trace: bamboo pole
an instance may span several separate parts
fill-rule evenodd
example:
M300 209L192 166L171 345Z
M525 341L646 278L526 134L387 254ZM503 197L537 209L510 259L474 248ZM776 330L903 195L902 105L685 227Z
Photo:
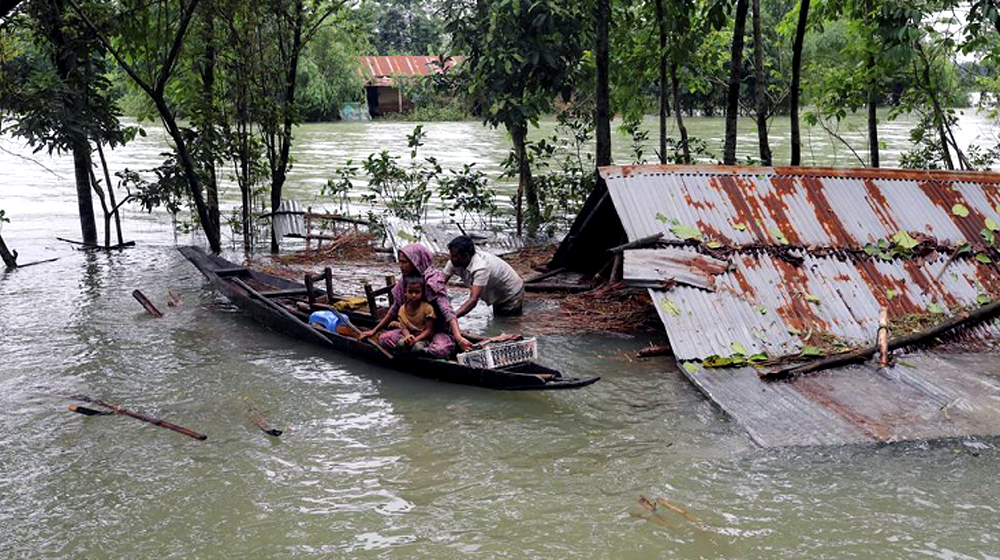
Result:
M70 395L70 398L87 402L110 410L115 413L127 416L167 429L174 431L201 441L206 440L207 436L184 427L144 414L129 410L117 405L110 404L102 400L93 398L80 394Z
M887 345L889 351L931 341L958 328L969 326L992 318L1000 314L1000 300L967 312L960 313L920 332L889 339ZM877 345L873 345L804 364L791 366L768 372L760 372L759 377L765 381L785 380L796 376L863 361L872 357L878 350Z

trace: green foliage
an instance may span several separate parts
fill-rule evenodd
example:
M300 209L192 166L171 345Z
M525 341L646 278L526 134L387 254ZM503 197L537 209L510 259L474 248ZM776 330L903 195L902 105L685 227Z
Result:
M593 113L586 104L572 104L558 114L555 132L551 137L527 142L526 152L528 164L535 174L532 179L537 192L540 207L538 225L551 237L557 230L566 228L572 223L595 184L593 153L588 149L594 134ZM512 150L503 164L503 177L514 178L518 175L518 161L516 151Z
M419 124L407 138L410 151L408 165L402 165L401 158L384 150L377 154L370 154L361 164L369 191L359 196L363 202L383 208L392 215L420 224L426 217L429 202L436 187L442 210L465 225L471 223L475 226L486 228L491 226L500 213L495 201L496 193L485 174L468 163L460 170L444 170L434 157L419 158L419 150L427 136ZM345 165L337 170L337 177L328 181L321 194L331 196L339 202L342 211L347 209L350 194L359 175L359 170L349 159Z
M298 102L299 111L306 122L338 120L340 107L347 102L364 101L363 81L357 59L363 48L363 36L352 22L342 17L320 27L304 49L297 76Z
M444 25L436 12L427 5L416 0L376 0L363 3L358 10L357 18L363 21L370 37L372 54L387 55L435 55L440 54L443 44Z
M451 170L440 178L438 194L442 202L442 209L453 219L460 216L462 227L466 226L471 222L474 226L484 229L490 229L494 224L494 220L501 214L496 202L497 195L495 189L491 187L488 177L480 170L474 168L475 164L465 164L460 171Z
M464 97L464 92L455 91L454 83L449 76L438 74L434 74L426 76L400 77L396 79L397 86L404 95L414 103L415 109L405 116L406 120L423 122L440 121L452 121L463 120L469 117Z
M426 217L428 203L432 195L432 185L441 175L443 170L435 158L429 157L422 160L418 159L419 148L423 145L425 134L419 124L407 138L410 150L410 160L408 165L404 166L400 164L401 157L390 154L388 150L383 150L377 154L370 154L361 164L368 182L368 192L360 196L361 200L369 204L378 204L392 215L411 221L419 226ZM344 196L353 188L353 181L357 174L357 170L351 166L352 162L348 160L348 166L338 169L338 179L332 183L327 183L330 188L323 193Z
M125 139L116 104L110 95L106 60L96 36L69 10L58 11L55 2L31 2L24 14L17 15L11 31L4 30L0 49L0 113L14 116L0 132L20 137L38 151L45 150L49 153L72 151L74 144L85 144L91 139L112 146L123 144Z

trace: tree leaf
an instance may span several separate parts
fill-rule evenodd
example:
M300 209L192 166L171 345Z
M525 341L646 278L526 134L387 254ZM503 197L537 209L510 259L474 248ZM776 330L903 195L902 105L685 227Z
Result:
M682 362L682 366L688 373L692 374L696 373L702 369L700 365L696 362L692 361Z
M665 299L661 301L661 306L665 312L669 315L676 317L680 316L681 310L678 305L669 299Z
M706 247L710 249L718 249L722 247L722 243L721 243L717 241L710 241L706 243Z
M893 234L892 238L896 245L905 249L912 249L920 243L905 231L901 230Z
M891 301L897 297L898 293L895 289L887 289L885 293L887 299Z
M936 302L932 302L927 306L928 312L935 314L944 314L945 312L944 308Z
M746 231L747 227L745 224L741 223L733 223L733 228L739 231Z
M996 221L991 218L987 217L985 220L985 225L987 229L994 232L1000 230L1000 225Z
M667 223L669 219L660 212L657 212L655 218L659 221L663 223Z
M824 351L818 347L805 345L800 352L800 356L813 357L822 357L826 355Z
M807 302L813 303L819 305L821 304L821 300L817 296L810 294L806 293L804 297Z
M961 204L955 204L952 208L952 213L957 216L965 218L969 216L969 209L965 206Z
M749 355L748 350L739 342L731 342L731 348L735 354L743 356Z
M978 294L976 299L978 304L981 305L986 305L990 303L991 299L989 295L983 293L979 293L981 294Z
M975 259L979 262L983 264L991 264L993 261L986 255L982 253L978 253L977 255L976 253Z
M781 231L776 228L768 228L768 232L777 239L778 242L783 245L788 245L789 243L787 239Z
M755 310L762 315L764 315L767 313L767 309L762 305L757 305L755 306Z
M701 231L692 226L680 223L673 225L669 228L672 233L681 239L688 240L700 240L702 236Z
M984 240L990 245L995 245L995 236L994 231L988 228L983 228L980 233Z

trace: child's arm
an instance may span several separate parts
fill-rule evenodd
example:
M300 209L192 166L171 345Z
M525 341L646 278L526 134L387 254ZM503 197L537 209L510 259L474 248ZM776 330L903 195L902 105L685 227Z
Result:
M434 317L427 317L424 322L423 330L414 338L414 343L419 342L423 340L430 339L433 335Z

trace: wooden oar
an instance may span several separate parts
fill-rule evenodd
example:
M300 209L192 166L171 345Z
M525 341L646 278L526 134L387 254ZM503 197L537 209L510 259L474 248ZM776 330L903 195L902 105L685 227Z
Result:
M283 306L264 296L247 284L241 278L234 277L229 279L248 293L251 297L260 301L286 318L293 321L297 324L301 325L304 330L301 332L310 332L311 336L321 341L325 345L331 345L331 342L325 337L293 314Z
M325 306L318 304L313 304L313 306L318 307L331 312L337 316L340 323L342 324L353 333L355 339L361 340L362 331L354 325L346 315L330 306ZM383 354L390 359L395 359L394 355L383 347L376 341L369 338L363 339L379 350ZM311 309L311 307L303 302L299 302L300 308L304 310ZM323 330L321 326L317 325L313 325L314 328L319 328ZM348 336L346 333L338 333L344 336Z
M85 395L76 394L68 397L70 398L87 402L110 410L115 413L124 415L167 429L183 434L198 440L206 440L208 436L183 427L151 416L129 410L119 406L110 404L102 400L89 397ZM77 410L73 410L84 414L91 415L87 412Z

